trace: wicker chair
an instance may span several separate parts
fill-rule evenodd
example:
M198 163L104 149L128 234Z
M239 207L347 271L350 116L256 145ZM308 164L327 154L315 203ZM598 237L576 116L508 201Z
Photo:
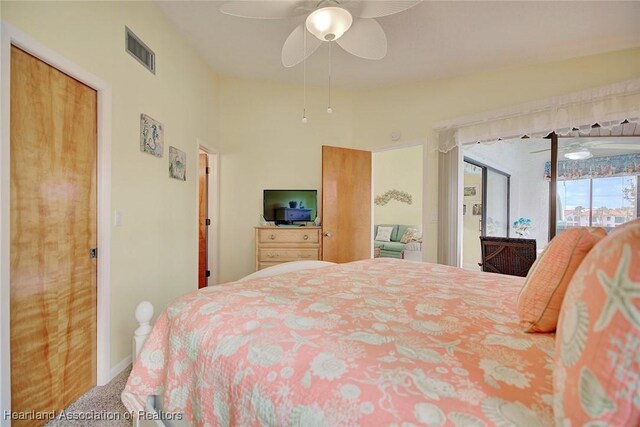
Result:
M525 277L536 259L536 239L509 238L481 236L482 263L478 265L482 266L482 271Z

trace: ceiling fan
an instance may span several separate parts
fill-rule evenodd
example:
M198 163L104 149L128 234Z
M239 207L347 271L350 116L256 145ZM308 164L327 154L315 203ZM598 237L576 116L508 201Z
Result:
M307 15L306 20L292 31L284 43L281 56L283 65L288 68L297 65L313 53L324 42L334 41L346 51L361 58L376 60L384 58L387 52L387 40L384 30L375 19L404 11L418 4L420 0L361 1L357 0L292 0L272 1L268 0L254 1L237 0L225 3L219 8L222 13L238 17L262 19L277 19ZM307 31L316 37L307 37Z
M615 150L636 151L640 151L640 144L634 144L614 143L610 141L603 140L601 141L593 141L577 142L558 147L558 151L563 154L565 158L572 160L584 160L593 157L594 153L601 150ZM529 152L532 154L550 151L550 147L546 149Z

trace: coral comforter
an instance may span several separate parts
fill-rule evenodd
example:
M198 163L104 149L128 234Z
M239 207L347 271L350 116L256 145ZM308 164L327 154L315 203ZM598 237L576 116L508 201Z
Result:
M187 422L194 425L340 426L383 425L527 426L552 424L552 370L553 334L523 334L515 314L516 297L523 283L523 278L463 270L445 266L381 258L207 288L187 295L173 302L160 316L133 369L122 397L126 406L135 412L143 408L146 395L163 395L166 411L183 413Z

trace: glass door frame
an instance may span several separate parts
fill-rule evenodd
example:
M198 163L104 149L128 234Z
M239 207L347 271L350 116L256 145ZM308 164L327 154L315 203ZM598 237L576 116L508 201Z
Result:
M506 238L510 237L510 227L511 223L510 218L510 204L511 200L510 193L510 183L511 175L507 173L472 159L466 156L463 156L463 162L465 162L475 166L481 168L482 172L482 206L481 229L481 236L486 236L487 199L487 171L489 170L495 173L505 176L507 180L507 199L506 203L507 209L507 233Z

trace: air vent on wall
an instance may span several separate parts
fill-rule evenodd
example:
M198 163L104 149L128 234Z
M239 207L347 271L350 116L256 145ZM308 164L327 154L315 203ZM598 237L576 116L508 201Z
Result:
M155 53L139 39L129 28L125 26L126 38L126 51L130 54L146 68L154 74L155 74Z

